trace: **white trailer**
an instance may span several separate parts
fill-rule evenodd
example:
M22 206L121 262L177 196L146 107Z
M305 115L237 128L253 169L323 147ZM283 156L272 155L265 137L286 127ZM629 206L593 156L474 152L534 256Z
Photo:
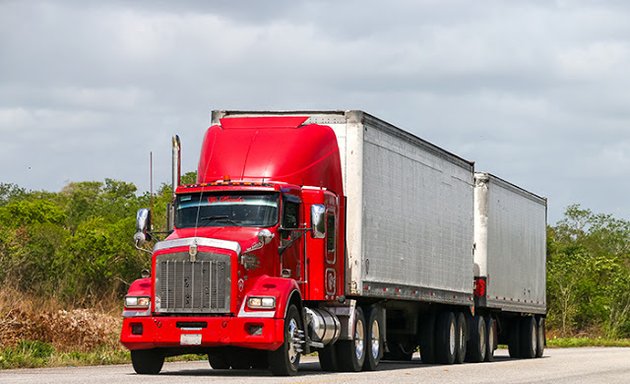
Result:
M547 205L545 199L488 173L475 173L475 258L475 278L485 280L485 293L479 297L478 306L504 311L546 314L546 219Z

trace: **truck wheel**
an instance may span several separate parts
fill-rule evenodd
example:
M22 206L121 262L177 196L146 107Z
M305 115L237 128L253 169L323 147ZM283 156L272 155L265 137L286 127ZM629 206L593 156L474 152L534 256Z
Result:
M210 366L214 369L228 369L230 368L230 364L224 354L221 354L213 352L208 354L208 359Z
M138 374L152 374L150 375L158 374L161 370L163 366L164 361L164 357L163 353L159 350L155 349L150 349L146 350L132 350L131 353L132 364L134 371Z
M520 357L529 359L536 357L537 345L537 341L538 339L536 329L537 331L537 326L534 317L530 316L521 319L520 324Z
M476 363L484 361L486 356L487 348L486 322L484 316L478 315L480 316L474 316L470 318L470 338L467 345L467 350L466 361Z
M431 313L424 318L421 324L420 336L420 340L419 344L421 357L422 362L428 364L433 364L436 362L435 353L435 333L435 314Z
M290 305L285 319L284 332L284 342L277 350L269 352L268 359L270 369L273 374L277 376L291 376L296 374L298 369L301 354L303 350L304 336L302 328L302 322L297 309L294 305Z
M353 340L343 340L337 342L337 348L338 364L341 371L352 372L359 372L362 368L366 357L365 320L361 308L357 307L355 310L355 319L352 329L354 329Z
M456 316L456 346L455 363L460 364L464 362L466 354L467 346L467 335L468 337L467 328L468 330L466 319L463 313L459 312Z
M457 327L455 315L451 311L446 311L439 314L436 324L436 338L435 342L436 350L436 362L443 364L453 364L455 360L457 337L456 327Z
M491 362L494 361L494 352L497 347L497 325L496 320L489 316L486 322L486 327L487 341L486 345L487 347L485 355L485 361Z
M545 320L542 316L537 319L537 336L538 342L537 340L536 357L538 358L542 357L544 353L546 339L545 334Z
M372 308L369 312L367 324L366 345L366 355L363 367L363 370L368 371L372 371L376 369L383 355L382 323L380 318L378 308Z
M521 353L520 342L521 337L520 336L520 318L514 318L510 323L510 327L508 343L508 348L509 354L511 358L519 358Z
M331 345L328 345L322 349L318 350L318 357L320 364L320 366L323 371L334 372L338 370L336 349L336 345L335 344Z

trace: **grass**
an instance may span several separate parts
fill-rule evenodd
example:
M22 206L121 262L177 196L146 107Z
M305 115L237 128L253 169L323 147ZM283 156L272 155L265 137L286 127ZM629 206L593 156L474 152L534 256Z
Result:
M554 337L547 340L547 347L552 348L564 348L587 347L630 347L630 339L609 339L598 337Z

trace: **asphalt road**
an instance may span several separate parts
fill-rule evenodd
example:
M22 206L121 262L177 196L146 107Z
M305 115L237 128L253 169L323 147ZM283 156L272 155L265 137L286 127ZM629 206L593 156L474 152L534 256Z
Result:
M87 383L91 384L130 383L166 383L170 384L187 383L347 383L401 384L406 383L519 383L544 383L565 384L587 383L630 384L630 348L577 348L546 350L544 358L528 360L509 359L505 350L497 351L497 361L491 363L469 364L446 366L422 364L416 355L413 361L406 363L382 362L377 372L347 373L322 373L316 358L308 357L302 361L298 375L294 377L274 377L264 371L212 370L206 361L167 363L159 376L137 376L130 365L36 369L0 370L0 384L27 383Z

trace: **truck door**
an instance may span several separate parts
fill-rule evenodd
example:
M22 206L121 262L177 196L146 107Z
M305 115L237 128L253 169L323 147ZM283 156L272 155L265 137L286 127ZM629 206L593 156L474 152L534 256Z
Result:
M283 202L282 228L280 232L280 245L281 249L280 262L281 267L280 274L283 277L291 278L299 281L303 279L301 257L303 246L304 231L300 227L300 223L303 222L301 211L301 203L299 199L291 195L285 195Z

